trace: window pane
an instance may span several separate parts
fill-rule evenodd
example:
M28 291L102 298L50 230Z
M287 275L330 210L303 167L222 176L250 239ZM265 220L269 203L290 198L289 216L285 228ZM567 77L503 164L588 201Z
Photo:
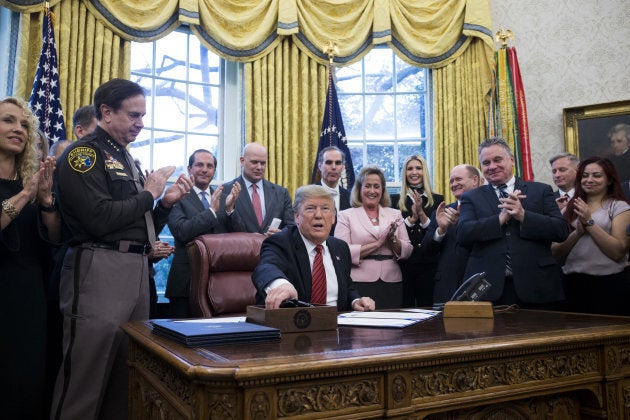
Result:
M394 150L394 144L368 144L367 149L367 153L370 158L369 164L378 166L383 170L387 181L390 182L395 180Z
M210 135L198 135L188 134L188 142L186 156L190 156L195 150L201 149L205 149L217 156L218 142L218 137Z
M415 67L408 64L396 56L395 60L396 66L397 86L396 90L400 93L409 92L423 92L426 90L425 85L425 80L426 72L421 68Z
M338 94L347 93L360 93L363 91L362 68L362 61L346 67L336 68L336 85Z
M340 106L342 115L343 122L346 133L346 137L349 139L363 139L364 133L363 103L363 99L362 95L345 95L339 97Z
M189 84L189 124L188 131L218 134L218 114L220 90L218 86L213 87L194 84Z
M366 111L365 109L366 135L367 138L376 138L381 139L385 137L391 137L395 135L394 131L395 127L394 106L394 100L392 95L365 95Z
M137 43L133 50L133 54L131 56L131 68L136 72L151 75L153 71L154 66L153 59L153 51L154 43Z
M182 32L175 31L163 38L155 42L156 46L156 51L155 74L159 77L164 77L182 80L187 80L187 66L188 62L187 58L188 48L188 35Z
M175 162L180 163L177 167L181 169L181 163L185 158L184 153L185 135L182 133L154 130L153 161L153 168L160 168L166 166L174 165ZM176 176L180 173L177 173L172 176Z
M393 91L393 55L391 50L382 48L375 48L364 58L365 84L365 92L389 92Z
M397 138L417 138L421 137L420 130L421 126L420 121L420 102L424 96L412 95L396 95L396 108Z
M171 130L177 130L186 131L186 113L187 109L186 94L186 82L181 82L177 83L172 81L156 80L154 103L154 119L153 123L155 128L165 128Z

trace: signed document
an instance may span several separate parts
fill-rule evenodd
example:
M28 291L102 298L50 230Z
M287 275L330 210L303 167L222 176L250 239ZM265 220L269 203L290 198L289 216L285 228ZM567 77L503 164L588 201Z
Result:
M338 317L338 325L351 326L371 327L392 328L403 328L435 317L441 313L438 311L419 309L409 309L398 311L383 311L361 312L359 311L341 314Z

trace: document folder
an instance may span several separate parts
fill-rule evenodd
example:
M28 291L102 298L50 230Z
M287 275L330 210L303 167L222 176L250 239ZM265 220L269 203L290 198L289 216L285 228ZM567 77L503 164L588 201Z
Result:
M165 338L171 339L181 344L192 347L238 343L248 343L279 340L281 336L279 329L264 326L246 322L218 322L214 321L202 322L186 322L171 320L158 320L151 321L153 326L153 333Z

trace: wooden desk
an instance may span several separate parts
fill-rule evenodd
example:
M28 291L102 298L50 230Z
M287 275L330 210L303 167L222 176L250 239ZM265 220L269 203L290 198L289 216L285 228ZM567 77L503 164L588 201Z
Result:
M335 418L354 419L387 418L407 419L502 418L521 419L630 418L630 318L595 316L522 310L518 312L497 314L494 320L445 320L439 318L401 330L342 327L335 331L300 334L284 334L280 342L198 348L187 348L153 335L147 322L134 322L123 327L130 338L130 419L214 419Z

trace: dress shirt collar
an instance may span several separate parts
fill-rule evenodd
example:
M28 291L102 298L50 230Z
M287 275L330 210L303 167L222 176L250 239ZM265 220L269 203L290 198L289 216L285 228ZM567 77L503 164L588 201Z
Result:
M321 182L321 186L325 188L327 191L333 195L338 195L339 193L339 184L337 184L335 188L332 188L327 185L323 182Z
M559 195L561 196L561 197L565 195L565 194L569 196L569 198L573 198L575 192L575 188L573 188L567 191L563 191L562 189L558 188Z
M508 193L513 193L515 186L515 181L516 179L513 175L510 180L506 183ZM494 190L497 194L498 196L498 189L499 185L492 185L492 186Z
M196 186L194 185L193 184L193 189L197 196L200 197L201 192L205 192L209 195L207 195L207 199L209 200L212 194L212 191L210 187L207 188L209 189L203 190L202 190Z
M263 181L262 179L257 182L253 183L243 176L244 177L242 177L245 183L245 188L249 191L251 196L251 186L252 184L256 184L257 185L257 189L260 195L261 193L262 195L263 185Z
M311 256L314 252L315 249L318 244L316 244L311 241L304 236L303 236L301 232L299 232L302 239L307 250L308 255ZM326 255L328 251L326 241L320 244L324 247L323 248L322 255Z

